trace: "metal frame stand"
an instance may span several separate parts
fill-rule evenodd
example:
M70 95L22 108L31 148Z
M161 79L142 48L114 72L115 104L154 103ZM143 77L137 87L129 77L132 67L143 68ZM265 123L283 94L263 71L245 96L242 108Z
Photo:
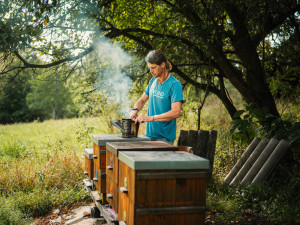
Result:
M94 191L94 187L92 182L88 179L84 179L83 181L85 185L87 191L90 195L95 205L99 210L100 212L100 216L104 217L107 223L107 225L115 225L119 224L118 220L118 216L116 212L112 209L110 208L108 204L102 204L102 196L97 192L99 191Z

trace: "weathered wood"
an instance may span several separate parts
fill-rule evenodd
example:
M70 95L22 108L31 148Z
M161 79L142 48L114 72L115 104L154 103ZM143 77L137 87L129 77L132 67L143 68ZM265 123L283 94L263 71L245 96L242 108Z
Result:
M91 198L92 196L93 201L97 202L101 202L102 200L102 199L98 192L96 191L92 191L91 193L90 191Z
M259 183L265 180L270 174L273 169L279 161L283 155L286 150L287 150L289 146L289 142L285 140L281 140L263 166L253 180L252 183Z
M215 152L217 139L217 131L215 130L210 130L209 133L209 138L207 146L207 150L206 157L209 161L210 163L208 175L208 180L210 180L212 176L214 161Z
M118 152L121 151L165 151L163 150L169 151L173 150L174 151L178 151L178 147L173 145L171 145L162 141L134 141L132 142L112 142L107 143L106 147L107 151L109 151L113 153L114 155L118 156Z
M182 151L193 154L193 152L192 147L188 146L184 146L180 145L181 146L177 146L179 147L179 151Z
M264 149L267 145L269 141L269 139L265 138L261 140L254 150L250 156L246 161L242 167L237 174L230 183L230 185L233 185L241 181L245 176L248 172L259 156Z
M157 179L171 179L190 178L202 178L207 177L207 171L190 171L186 172L169 172L151 173L138 173L136 177L137 180Z
M91 191L90 194L96 206L100 211L102 217L103 216L105 218L106 222L107 225L115 225L117 223L118 219L118 215L114 212L110 208L105 206L106 205L101 204L102 200L102 198L97 191Z
M201 213L205 212L205 206L185 206L181 207L169 207L151 208L137 208L136 211L136 216L153 215L173 214L186 214Z
M178 146L180 145L185 146L189 146L188 139L188 131L184 130L180 130L180 133L178 141Z
M106 150L106 146L98 146L98 145L94 143L93 146L94 160L93 158L94 166L94 179L93 177L95 187L98 191L104 195L106 194Z
M91 148L89 148L84 150L85 158L85 171L84 171L87 176L88 176L90 180L93 180L94 176L94 171L93 154L93 149Z
M92 191L87 181L87 180L88 179L84 180L83 181L86 186L86 188L90 195L95 205L99 210L101 215L106 221L106 223L104 224L111 225L115 225L119 224L118 221L118 215L111 209L110 209L109 205L104 205L102 195L97 191Z
M92 135L93 144L93 149L95 157L93 160L94 164L94 171L93 176L94 174L93 180L95 181L94 184L96 189L105 196L107 190L106 189L106 143L109 142L122 142L143 141L148 141L152 140L150 138L143 135L138 135L138 137L124 138L123 139L121 134L103 134L99 135Z
M186 145L192 147L193 151L193 152L197 151L198 147L198 143L197 141L198 135L198 131L196 130L189 130L188 133L188 145Z
M123 221L128 225L152 224L169 225L197 225L205 223L206 184L206 175L208 167L208 162L206 170L200 169L155 169L143 170L133 169L124 162L119 159L119 185L127 189L129 193L123 193L121 188L119 194L119 207L118 211L119 217L119 221ZM127 155L131 158L131 154L135 155L136 159L143 161L145 152L123 152L119 155ZM164 156L171 160L170 155L177 152L169 152ZM149 161L156 160L155 157L145 157ZM190 154L183 153L183 156L190 156ZM161 154L155 155L160 158ZM200 157L194 156L200 160Z
M205 130L200 130L198 131L197 144L197 149L195 150L193 150L195 155L197 155L201 157L206 158L207 156L207 149L209 137L209 131Z
M255 162L251 168L242 180L241 183L241 184L245 185L243 184L251 183L254 178L267 160L279 142L277 139L273 138L272 138L268 144L264 149Z
M208 181L212 175L214 160L216 145L217 135L217 131L215 130L205 131L207 130L192 130L186 131L182 130L181 129L180 134L178 141L179 151L184 151L200 156L204 158L209 159L210 165L208 175Z
M106 143L109 142L123 142L140 141L149 141L152 139L143 135L138 135L138 137L124 138L123 139L121 134L102 134L100 135L92 135L92 137L93 143L94 143L99 146L106 146Z
M107 167L106 172L107 176L106 181L106 191L114 197L110 198L107 195L107 201L116 212L118 212L118 197L119 193L118 186L118 159L111 151L107 150L106 157L106 163Z
M162 151L160 150L169 151L174 151L180 149L177 147L161 141L133 141L131 142L108 142L106 145L107 152L106 153L106 166L107 164L106 172L107 176L106 183L106 189L114 198L107 198L107 201L116 212L118 212L119 185L118 180L118 173L119 169L118 164L118 157L119 151L149 151L147 150L156 151Z
M126 188L131 191L127 193L119 192L119 196L118 213L119 221L124 221L128 225L132 225L134 221L134 206L135 205L131 204L135 202L135 186L136 188L135 179L135 172L130 170L129 166L128 168L124 163L119 163L119 185Z
M160 225L190 225L194 224L201 225L205 225L205 214L203 213L195 213L193 214L171 214L159 215L155 215L137 216L136 219L136 224L147 225L151 225L155 224Z
M229 184L231 182L238 172L242 167L249 157L254 150L257 146L261 140L261 139L257 138L254 138L250 144L244 152L241 157L236 163L232 169L229 173L224 180L224 182Z

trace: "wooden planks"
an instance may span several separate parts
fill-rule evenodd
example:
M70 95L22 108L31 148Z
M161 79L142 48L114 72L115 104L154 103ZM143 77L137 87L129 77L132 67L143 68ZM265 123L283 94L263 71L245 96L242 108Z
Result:
M125 192L119 191L119 195L118 212L119 221L123 221L126 222L126 225L134 224L134 212L135 192L135 171L133 171L123 163L119 163L119 182L120 188L124 188L131 191Z
M89 148L84 150L85 158L85 169L84 173L88 176L91 181L93 180L94 176L94 170L93 153L93 149L91 148Z
M118 158L112 152L108 151L107 151L106 156L106 166L107 164L106 172L107 176L106 177L106 189L108 194L106 199L107 201L117 213L118 209L118 198L119 194L118 175Z
M96 188L101 194L105 195L106 193L106 150L106 146L98 146L98 145L94 143L93 147L94 153L94 161L93 159L94 165L94 179L93 177L94 184Z

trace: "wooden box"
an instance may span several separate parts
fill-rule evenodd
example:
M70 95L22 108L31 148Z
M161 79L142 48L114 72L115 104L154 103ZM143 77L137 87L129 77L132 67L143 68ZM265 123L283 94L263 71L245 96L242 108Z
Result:
M91 181L92 181L94 177L93 172L94 174L93 157L93 150L92 148L88 148L84 150L85 160L85 168L84 173L88 176Z
M106 192L106 171L105 173L106 161L105 163L106 153L105 146L99 146L94 143L93 146L94 156L93 154L94 160L93 158L94 164L94 177L93 179L95 188L102 194L105 194Z
M177 151L179 148L176 146L171 145L161 141L136 141L132 142L107 142L106 147L106 188L107 192L106 199L107 201L116 212L118 211L118 195L119 191L118 178L119 171L118 166L118 155L119 151L173 151Z
M93 179L94 185L96 189L100 194L102 198L102 203L105 198L106 192L106 143L109 142L115 142L136 141L144 141L149 140L151 139L143 135L138 135L138 137L130 138L122 138L122 134L103 134L101 135L94 135L92 136L93 144L93 150L94 156L93 154L94 160L93 158L94 166L94 175Z
M176 151L148 151L144 152L140 151L121 151L119 154L119 186L120 184L118 211L118 216L120 224L133 225L148 225L152 224L167 225L205 225L206 184L206 178L209 165L209 161L198 156L189 153Z

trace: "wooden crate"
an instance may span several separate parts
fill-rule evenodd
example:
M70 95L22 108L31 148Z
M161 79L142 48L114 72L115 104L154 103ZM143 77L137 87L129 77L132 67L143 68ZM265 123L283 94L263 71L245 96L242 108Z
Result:
M120 224L133 225L148 225L152 224L167 225L205 225L206 184L206 178L209 165L209 161L198 156L184 152L174 151L170 152L166 151L149 151L145 152L129 151L121 151L119 154L119 181L120 189L119 194L118 215Z
M94 176L94 168L93 164L94 166L93 159L93 150L92 148L88 148L84 150L85 160L85 168L84 173L88 176L91 181L93 180Z
M109 142L115 142L136 141L144 141L149 140L151 139L143 135L139 135L138 137L130 138L122 138L122 134L103 134L101 135L92 135L93 145L93 152L94 160L93 158L94 166L94 175L93 179L94 185L96 189L100 194L102 198L102 204L106 198L105 196L107 191L106 188L106 143Z
M107 201L116 212L118 211L118 195L119 191L118 176L119 172L118 163L118 155L119 151L150 151L148 150L155 151L177 151L179 148L176 146L171 145L161 141L135 141L133 142L107 142L106 147L106 176L107 174L106 181L106 188L107 192L106 199Z

